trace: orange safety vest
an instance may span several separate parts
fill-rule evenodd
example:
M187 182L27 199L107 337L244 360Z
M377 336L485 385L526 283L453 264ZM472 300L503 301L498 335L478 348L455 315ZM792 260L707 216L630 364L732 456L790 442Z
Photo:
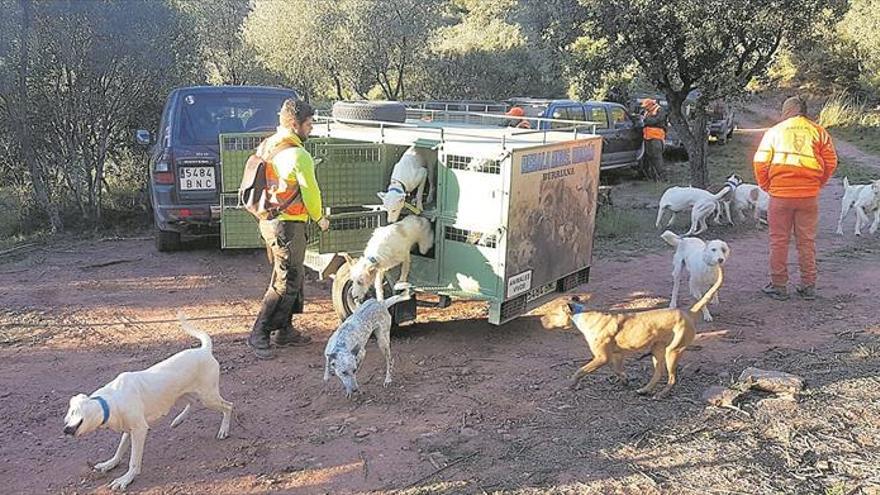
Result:
M821 187L827 182L837 165L837 156L830 136L826 130L803 116L797 116L788 119L769 129L764 135L753 160L754 172L759 185L772 196L790 198L804 198L817 196Z
M650 140L654 139L659 140L665 140L666 136L666 132L663 128L647 126L643 128L643 140Z
M266 178L267 190L272 203L279 205L283 204L295 195L299 193L299 187L296 179L292 177L282 178L279 175L274 163L270 161L266 163ZM307 214L307 210L301 196L285 209L283 213L290 215L298 215ZM272 150L284 143L294 147L302 147L302 143L297 136L286 136L272 144ZM268 146L268 141L273 138L271 137L260 146L261 150ZM261 156L267 156L271 153L261 153Z

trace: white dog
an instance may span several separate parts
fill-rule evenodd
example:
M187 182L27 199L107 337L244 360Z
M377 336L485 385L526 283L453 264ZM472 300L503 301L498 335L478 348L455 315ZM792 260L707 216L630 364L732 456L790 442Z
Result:
M689 275L689 287L692 296L698 300L709 290L718 279L721 267L729 257L730 249L724 241L718 240L712 240L707 243L697 238L689 237L681 238L672 232L667 230L661 236L668 244L676 248L673 260L673 289L669 307L676 308L677 306L682 268L687 268ZM702 313L704 321L713 321L707 306L703 306ZM713 299L714 304L718 303L717 292Z
M733 197L733 208L737 213L739 220L745 220L745 211L752 211L755 222L764 222L763 218L766 218L769 207L770 196L758 186L754 184L741 184L735 189Z
M725 207L725 203L716 204L727 199L742 181L737 175L733 174L726 181L719 193L713 194L703 189L692 187L682 187L676 186L668 188L661 197L658 207L658 212L655 224L659 229L665 211L672 212L666 227L673 223L677 213L682 212L689 208L693 209L698 202L702 207L696 212L697 220L705 220L711 212L715 212L715 221L719 223L722 209L726 210L727 220L732 223L729 205ZM694 219L695 214L692 210L692 222L687 235L696 231L699 226L695 224Z
M867 225L868 219L867 212L874 211L874 219L869 229L870 234L874 234L877 230L880 223L880 179L871 183L862 185L850 185L847 177L843 179L844 191L844 195L841 202L841 210L836 233L843 236L842 223L851 208L855 208L856 215L855 236L861 236L861 227L863 223Z
M217 439L225 439L228 435L233 404L222 398L219 392L219 364L212 354L212 342L209 335L190 325L180 313L179 318L184 331L201 342L201 347L182 351L145 370L121 373L112 381L89 395L81 394L71 397L65 419L64 433L78 437L104 426L123 434L113 458L95 465L94 469L100 472L110 471L119 464L127 447L131 442L131 452L128 472L110 483L110 489L124 490L141 471L144 442L150 425L166 415L174 404L180 399L184 399L187 404L181 413L172 421L171 426L177 427L190 410L192 401L197 399L208 408L222 413L222 419Z
M324 382L328 381L332 372L343 384L348 398L359 389L356 374L366 354L366 345L371 335L376 335L377 344L385 359L386 367L386 374L383 386L391 384L392 358L390 348L390 333L392 318L389 308L401 301L409 299L410 295L409 293L393 296L381 302L371 298L359 306L337 329L331 336L325 348L325 359Z
M415 191L416 208L420 211L424 208L422 198L425 185L436 161L436 154L431 150L414 146L411 146L394 166L387 191L376 193L383 203L382 208L388 212L388 222L393 223L397 221L406 203L407 197ZM433 201L434 193L434 179L432 174L428 197L429 204Z
M409 215L399 222L377 228L369 240L362 256L351 268L352 294L356 300L363 300L371 284L375 287L376 298L380 301L384 301L383 285L386 272L401 264L401 274L395 290L405 289L411 263L410 252L413 246L418 244L421 255L427 254L433 245L434 237L430 221L422 216Z

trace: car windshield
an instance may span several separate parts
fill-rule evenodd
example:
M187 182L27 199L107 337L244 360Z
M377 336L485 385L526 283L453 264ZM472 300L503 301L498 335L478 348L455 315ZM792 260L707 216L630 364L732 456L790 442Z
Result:
M292 95L278 94L213 94L196 93L183 96L179 114L178 141L184 145L199 145L218 144L219 135L225 133L264 131L274 130L278 123L278 112L284 100Z

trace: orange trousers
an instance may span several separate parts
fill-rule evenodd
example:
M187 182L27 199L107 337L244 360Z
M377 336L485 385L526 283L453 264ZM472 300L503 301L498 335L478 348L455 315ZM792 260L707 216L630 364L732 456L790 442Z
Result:
M769 260L771 283L775 286L781 287L786 286L789 280L787 266L791 233L794 232L801 277L801 285L806 286L812 286L816 284L817 271L815 242L818 224L818 197L804 198L789 198L771 197L768 213L770 252Z

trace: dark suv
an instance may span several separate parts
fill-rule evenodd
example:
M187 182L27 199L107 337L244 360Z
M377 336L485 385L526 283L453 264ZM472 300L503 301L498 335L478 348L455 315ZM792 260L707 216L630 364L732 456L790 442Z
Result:
M275 130L278 123L278 113L284 100L298 96L294 90L277 88L244 86L180 87L171 92L164 107L158 134L153 137L147 130L138 130L135 135L139 144L152 145L149 162L150 178L149 182L150 198L156 229L156 244L159 251L168 251L179 248L182 236L191 237L218 236L220 217L219 194L219 134L227 133Z
M630 114L624 106L613 102L592 101L555 100L526 98L513 98L507 101L508 105L522 107L526 117L534 117L573 121L588 121L595 124L596 133L603 138L601 165L601 170L638 166L644 152L642 129L639 119ZM542 129L567 128L572 126L572 123L540 121L533 128Z

